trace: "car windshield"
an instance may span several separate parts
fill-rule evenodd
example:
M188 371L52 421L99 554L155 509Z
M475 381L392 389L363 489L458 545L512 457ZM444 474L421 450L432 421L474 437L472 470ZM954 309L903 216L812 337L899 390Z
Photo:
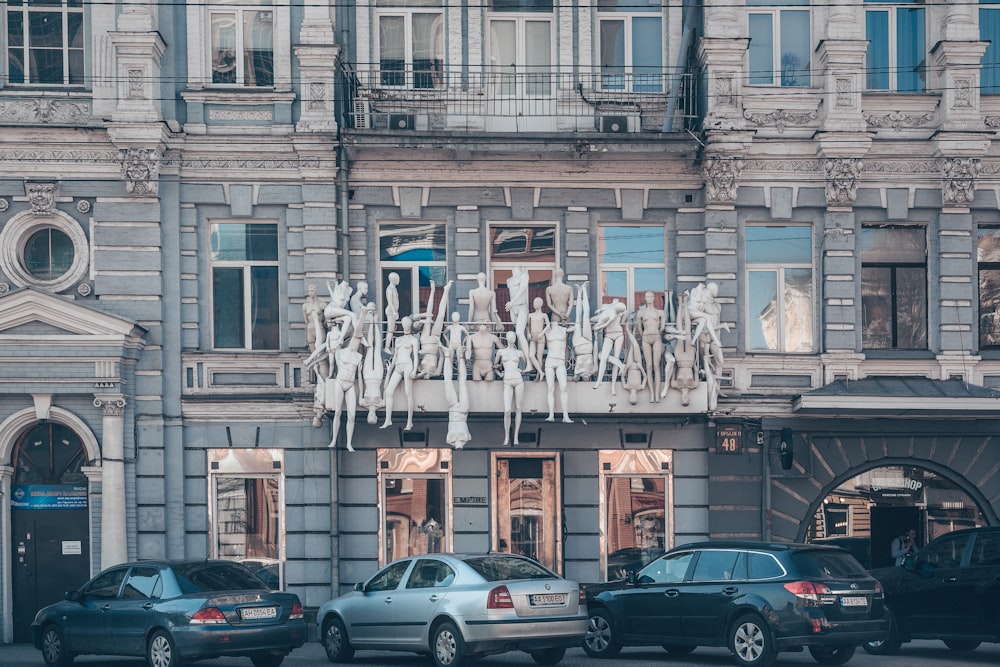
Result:
M183 594L206 592L267 589L267 585L260 579L241 565L224 563L199 562L176 565L173 568Z
M867 576L866 571L854 557L848 553L835 551L810 550L793 552L791 558L801 576L808 578L858 578Z
M556 575L535 562L522 558L499 556L485 556L465 559L465 562L489 582L497 581L525 579L540 579L556 577Z

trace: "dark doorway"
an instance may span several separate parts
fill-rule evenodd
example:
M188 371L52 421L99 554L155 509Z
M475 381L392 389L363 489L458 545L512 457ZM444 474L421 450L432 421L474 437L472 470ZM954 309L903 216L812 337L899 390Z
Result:
M31 642L30 625L38 608L62 600L66 591L78 588L89 579L89 519L87 509L70 510L66 509L50 510L25 509L12 511L13 576L12 581L13 607L13 642Z
M882 567L895 565L891 553L891 543L894 538L905 533L911 528L917 531L917 547L925 545L926 540L923 534L924 520L924 510L918 507L884 506L873 506L871 510L871 545L872 567Z

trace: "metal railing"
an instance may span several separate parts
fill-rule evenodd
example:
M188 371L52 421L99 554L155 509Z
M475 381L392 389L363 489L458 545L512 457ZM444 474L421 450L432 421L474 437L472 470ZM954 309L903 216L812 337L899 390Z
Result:
M668 109L674 109L673 128L678 131L696 128L699 120L697 83L694 73L666 70L632 72L617 68L575 69L567 72L528 68L449 69L429 63L408 68L390 68L360 64L343 70L347 100L345 126L361 129L447 131L541 132L580 131L618 133L661 132ZM678 96L673 107L670 103L672 94Z

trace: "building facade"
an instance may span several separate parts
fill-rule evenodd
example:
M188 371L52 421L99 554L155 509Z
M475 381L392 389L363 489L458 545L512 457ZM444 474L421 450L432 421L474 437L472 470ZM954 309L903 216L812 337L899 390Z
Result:
M92 5L67 0L48 6L7 3L3 15L6 66L0 102L0 642L25 641L34 610L105 566L130 558L219 557L241 560L315 608L400 555L440 550L525 552L572 579L606 580L676 544L711 537L799 540L839 537L867 539L873 564L885 561L891 537L912 525L924 541L954 527L996 523L1000 497L997 450L1000 158L992 143L999 122L1000 4L766 1L530 3L495 0L480 6L427 2L157 5L138 3Z

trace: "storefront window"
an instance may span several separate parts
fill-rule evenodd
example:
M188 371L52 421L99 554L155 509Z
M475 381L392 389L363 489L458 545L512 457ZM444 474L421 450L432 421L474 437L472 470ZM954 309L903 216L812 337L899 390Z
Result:
M559 476L559 461L553 453L539 453L534 455L506 456L494 456L493 466L495 483L494 510L494 550L503 553L510 553L527 556L555 571L561 571L561 516L560 510L561 502L557 481Z
M383 564L408 556L449 551L451 547L450 471L450 449L424 449L390 450L379 450L379 481L383 522L381 560Z

